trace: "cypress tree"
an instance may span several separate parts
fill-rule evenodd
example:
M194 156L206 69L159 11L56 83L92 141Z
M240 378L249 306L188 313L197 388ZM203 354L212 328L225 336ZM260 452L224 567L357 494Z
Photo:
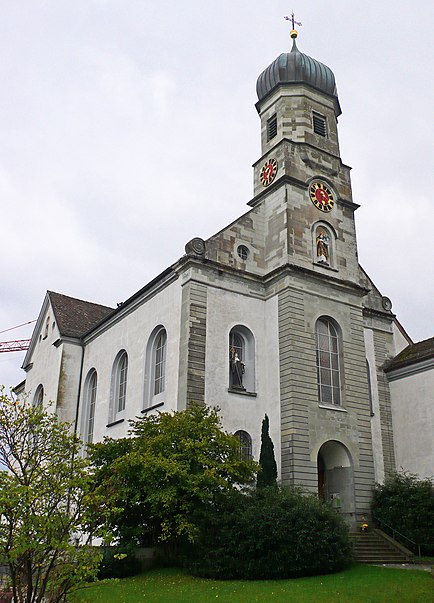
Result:
M261 448L259 461L260 467L257 477L257 488L271 487L276 486L277 472L277 467L274 454L274 446L269 433L269 419L266 413L262 422L261 439Z

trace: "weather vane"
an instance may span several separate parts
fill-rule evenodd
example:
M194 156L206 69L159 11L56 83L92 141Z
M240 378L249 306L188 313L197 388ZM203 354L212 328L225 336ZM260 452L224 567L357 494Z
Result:
M291 38L296 38L297 36L298 35L296 30L295 29L295 25L302 26L302 22L295 21L294 11L293 13L292 11L291 16L284 16L284 19L288 21L291 21L292 25L292 29L290 35Z

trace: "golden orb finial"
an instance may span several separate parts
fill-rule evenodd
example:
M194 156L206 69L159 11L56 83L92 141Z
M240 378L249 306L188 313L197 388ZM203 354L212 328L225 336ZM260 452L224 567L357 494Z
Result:
M298 37L298 34L297 30L293 29L290 31L290 35L291 39L294 39Z

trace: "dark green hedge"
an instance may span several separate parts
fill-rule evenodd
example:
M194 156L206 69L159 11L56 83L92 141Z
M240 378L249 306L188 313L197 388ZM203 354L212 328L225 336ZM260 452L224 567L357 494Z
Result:
M271 579L306 576L336 572L348 566L351 561L351 547L347 528L342 519L331 508L314 497L305 495L297 491L270 488L248 494L237 493L222 500L212 513L202 519L202 538L185 552L185 564L188 571L199 576L221 579Z
M427 555L434 555L434 488L433 481L429 479L419 479L416 475L405 472L400 472L387 477L384 484L376 484L372 504L372 511L375 519L379 520L379 527L388 532L387 528L381 521L421 545L421 553ZM402 543L406 546L410 545L403 538ZM414 552L418 551L417 547Z

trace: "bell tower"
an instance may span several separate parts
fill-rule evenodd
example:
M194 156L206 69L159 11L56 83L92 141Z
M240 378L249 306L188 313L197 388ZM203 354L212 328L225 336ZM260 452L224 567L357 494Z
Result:
M279 222L283 229L278 240L286 239L287 254L282 260L314 271L339 273L339 278L355 282L359 279L354 220L354 211L358 206L352 202L350 175L350 168L342 163L340 155L337 122L341 112L334 75L329 67L299 51L296 41L298 32L291 29L292 49L276 58L259 76L256 87L258 98L256 106L261 122L261 157L254 165L254 197L248 204L253 207L266 204L264 211L269 221L281 203L286 207L285 223Z

